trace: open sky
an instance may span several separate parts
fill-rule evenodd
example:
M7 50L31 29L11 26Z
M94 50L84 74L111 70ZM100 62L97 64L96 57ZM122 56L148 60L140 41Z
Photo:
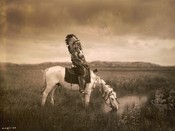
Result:
M82 43L85 56L88 61L94 61L98 60L105 61L139 61L150 62L162 65L175 65L175 0L37 0L33 1L29 0L0 0L0 62L27 63L34 63L64 61L70 61L70 57L65 42L65 36L70 33L75 33Z

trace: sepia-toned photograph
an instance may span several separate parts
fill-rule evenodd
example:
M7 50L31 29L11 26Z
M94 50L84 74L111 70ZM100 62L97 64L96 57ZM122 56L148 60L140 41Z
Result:
M5 131L175 131L175 0L0 0L0 130Z

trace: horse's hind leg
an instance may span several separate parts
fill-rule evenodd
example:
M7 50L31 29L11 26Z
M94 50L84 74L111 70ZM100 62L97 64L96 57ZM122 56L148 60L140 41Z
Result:
M51 101L50 101L53 106L54 106L54 96L55 90L57 86L55 86L51 91L50 95L51 99Z
M54 87L55 86L47 85L43 93L42 100L42 106L44 106L46 102L47 97L50 92Z

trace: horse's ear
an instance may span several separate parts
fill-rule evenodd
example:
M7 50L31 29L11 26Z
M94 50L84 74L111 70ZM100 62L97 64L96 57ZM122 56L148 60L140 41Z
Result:
M98 69L97 68L93 70L94 73L98 72Z

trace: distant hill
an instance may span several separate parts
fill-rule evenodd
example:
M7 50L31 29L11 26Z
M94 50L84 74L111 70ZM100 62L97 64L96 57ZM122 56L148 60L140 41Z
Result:
M71 63L69 62L45 62L37 64L22 64L8 63L4 63L6 62L2 63L0 61L0 68L9 67L34 67L38 68L36 67L41 68L45 68L53 66L57 66L60 65L58 66L70 67L71 65Z
M99 61L93 61L95 62L91 62L90 64L92 67L96 67L109 68L120 68L124 67L128 68L128 67L130 68L135 67L133 68L138 68L145 67L143 68L156 67L161 67L160 65L146 62L113 62Z
M150 68L163 67L157 64L145 62L114 62L98 61L92 61L94 62L89 62L90 67L95 68ZM61 66L70 67L71 65L71 63L69 62L43 62L45 63L35 64L21 64L5 63L0 63L1 68L2 67L7 66L12 66L19 67L23 66L28 67L46 67L57 66L57 65Z

